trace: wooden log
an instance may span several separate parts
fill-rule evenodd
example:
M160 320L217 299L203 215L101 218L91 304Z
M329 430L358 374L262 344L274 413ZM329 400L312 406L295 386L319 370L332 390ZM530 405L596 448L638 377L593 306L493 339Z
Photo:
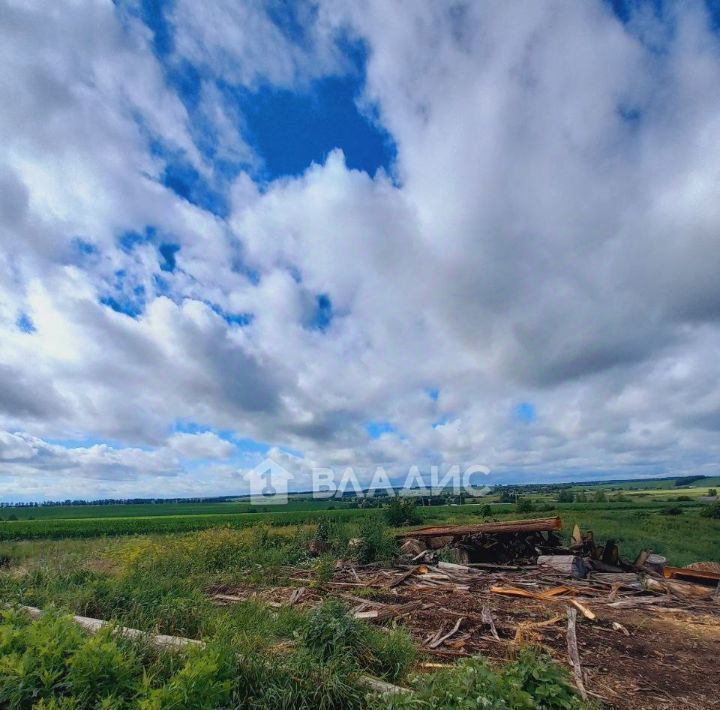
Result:
M442 527L429 527L417 529L396 535L399 539L414 538L429 538L443 536L450 536L454 538L484 533L485 534L516 533L547 532L562 529L562 520L558 517L520 520L485 523L473 525L461 525Z
M411 692L409 689L394 685L380 679L366 675L362 675L358 677L358 682L361 686L380 694L390 694L394 695L401 694L406 694Z
M198 640L161 634L151 634L135 629L119 626L114 626L114 632L118 635L125 638L142 639L159 650L175 650L192 646L204 647L204 643ZM102 629L108 626L113 626L109 621L74 615L73 621L91 634L97 633ZM18 607L29 614L32 619L37 620L41 618L45 612L38 608L26 606Z
M403 543L400 548L400 554L412 555L414 557L426 551L426 544L418 539L408 538Z
M650 569L662 577L667 560L664 556L657 554L649 554L645 562L644 567Z
M568 606L567 611L568 624L567 633L567 645L569 657L573 670L575 683L584 701L588 699L588 695L583 683L582 671L577 644L576 629L576 622L577 610Z
M607 564L601 560L591 559L588 562L590 568L595 571L603 573L613 574L622 573L622 569L614 565Z
M536 565L516 565L500 563L467 562L467 566L471 568L505 571L511 571L532 570L536 569Z
M429 548L433 550L437 550L447 546L452 543L455 538L451 535L441 535L437 536L426 537Z
M656 596L634 597L629 598L610 603L607 606L611 608L623 609L627 609L646 606L671 601L674 599L669 594L664 596Z
M576 523L573 528L571 540L573 545L583 545L583 538L581 530L578 524Z
M475 570L470 567L466 565L447 562L439 561L437 565L439 569L447 570L451 572L457 572L466 574L477 575L482 574L477 570Z
M395 578L388 586L389 588L393 588L399 585L407 579L417 573L423 572L427 573L427 568L423 565L412 567L412 568Z
M597 582L611 585L618 584L632 588L639 588L639 578L637 573L633 572L607 573L601 572L590 572L587 578L592 582Z
M582 558L575 555L542 555L537 558L537 563L539 567L546 567L576 579L584 579L587 575L587 568Z
M660 581L649 577L644 579L644 585L646 590L654 592L663 593L667 592L679 597L687 599L712 599L715 590L709 587L688 582L669 580Z
M608 565L617 567L619 563L619 550L614 540L607 540L605 546L603 547L602 562Z
M634 568L642 569L644 566L650 553L647 549L642 549L638 554L636 558L633 563Z

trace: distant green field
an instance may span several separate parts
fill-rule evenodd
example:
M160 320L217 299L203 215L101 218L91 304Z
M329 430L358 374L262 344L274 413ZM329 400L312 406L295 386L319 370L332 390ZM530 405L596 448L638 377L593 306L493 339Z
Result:
M584 529L592 529L600 541L611 537L618 542L624 557L634 557L640 549L647 548L667 556L675 565L704 560L720 561L720 521L704 518L699 515L701 508L696 502L673 503L684 512L674 516L663 515L662 511L669 506L665 501L635 499L625 502L543 504L531 513L519 515L513 504L491 504L491 519L501 519L558 515L563 519L567 536L576 522ZM187 533L216 527L245 528L260 524L275 526L313 524L321 520L349 522L368 517L382 518L379 509L357 509L329 510L319 502L315 510L289 510L285 508L271 512L222 514L172 515L70 519L23 520L0 523L0 542L49 539L90 538L151 534ZM446 524L480 522L489 519L484 513L484 504L468 504L425 507L419 509L425 524Z
M340 521L361 517L378 511L358 509L328 510L325 506L314 510L284 510L276 512L268 512L198 515L162 515L158 516L72 519L23 520L0 522L0 541L35 539L89 538L93 537L199 531L214 527L226 526L240 528L259 524L280 525L302 524L317 521L321 518Z
M572 491L585 493L588 502L558 503L558 489L542 488L520 493L521 498L530 498L534 506L533 512L519 517L514 503L498 503L498 494L460 505L420 506L421 517L428 523L478 522L487 519L487 505L491 517L500 519L555 515L562 516L568 532L576 521L584 528L592 528L600 540L611 537L619 541L624 556L632 556L645 547L670 557L673 562L681 564L699 560L720 560L720 522L700 517L701 506L696 499L707 492L710 487L720 487L720 478L698 480L689 486L675 487L675 479L572 486ZM259 524L284 525L315 523L322 519L348 522L368 516L380 516L377 509L350 508L351 501L298 499L282 506L254 505L248 502L173 503L51 506L32 508L3 508L0 514L0 542L75 538L79 539L148 534L186 533L218 527L244 528ZM682 513L675 516L662 515L662 510L670 506L680 508ZM678 496L689 497L689 501L677 501ZM605 496L608 500L597 500L597 495Z
M71 505L0 508L0 519L7 521L10 516L23 520L33 519L38 520L77 519L151 517L187 515L229 515L238 513L271 512L279 506L271 505L258 505L247 502L222 502L200 503L190 502L164 503L91 505ZM287 512L347 507L347 503L341 501L311 500L291 500L281 507Z
M57 511L56 517L0 521L0 540L83 538L106 536L199 531L213 527L227 526L238 528L264 523L274 525L315 522L321 518L332 520L345 520L369 514L372 510L333 506L329 501L300 501L281 506L254 506L247 504L220 503L213 506L206 504L156 504L92 506L65 506L40 510ZM661 501L631 500L624 502L549 504L541 497L536 497L555 513L563 515L565 511L626 510L658 509L667 505ZM479 514L485 502L484 498L479 504L421 507L421 514L431 520L440 515L446 520L466 513ZM514 516L515 505L492 503L492 515ZM103 515L79 517L77 511L86 512L100 511ZM676 504L682 507L695 506L692 502ZM552 513L540 510L536 515L548 515ZM214 512L203 512L209 508Z

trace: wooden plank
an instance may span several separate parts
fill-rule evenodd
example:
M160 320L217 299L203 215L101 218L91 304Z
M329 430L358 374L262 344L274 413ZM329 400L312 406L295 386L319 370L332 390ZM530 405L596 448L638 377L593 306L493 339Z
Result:
M514 587L491 586L489 592L502 595L528 598L543 601L560 601L554 597L570 592L575 594L575 590L570 587L565 586L561 586L548 589L535 591Z
M558 517L547 518L503 521L470 525L460 525L444 527L427 527L397 534L396 537L402 539L407 538L438 537L445 536L460 537L484 533L489 534L533 532L548 532L562 529L562 520Z
M671 579L674 578L691 580L696 580L702 582L706 582L715 586L720 579L720 573L696 569L667 566L664 569L664 576Z

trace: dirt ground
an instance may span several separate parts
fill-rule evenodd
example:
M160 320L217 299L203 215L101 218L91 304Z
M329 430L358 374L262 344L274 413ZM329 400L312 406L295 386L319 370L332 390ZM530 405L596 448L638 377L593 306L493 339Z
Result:
M403 626L409 630L425 657L418 669L433 668L460 658L480 654L499 664L511 656L523 641L541 645L560 662L569 666L567 639L567 609L575 598L597 618L589 619L577 613L577 641L584 682L589 695L609 708L640 710L660 708L720 708L718 660L720 656L720 604L713 601L692 601L668 598L632 609L609 608L614 598L587 585L577 592L542 600L507 596L489 591L493 585L512 585L540 591L556 586L560 580L525 572L495 574L482 571L461 582L414 582L418 576L400 581L402 570L354 569L337 570L333 580L319 585L309 578L307 570L289 570L290 585L263 589L238 587L211 590L221 604L258 596L274 606L291 603L313 607L326 595L342 598L360 618L367 618L368 623ZM494 622L498 638L494 637L487 622L488 611ZM446 640L432 648L434 641L455 629Z

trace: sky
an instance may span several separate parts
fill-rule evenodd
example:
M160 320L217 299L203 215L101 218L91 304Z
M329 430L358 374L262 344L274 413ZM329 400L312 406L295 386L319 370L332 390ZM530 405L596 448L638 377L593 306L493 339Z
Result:
M497 481L520 482L720 473L720 1L549 0L545 2L385 0L229 0L146 2L0 0L0 500L234 495L246 492L245 472L269 455L295 474L294 488L304 490L312 467L406 470L409 465L483 464Z

